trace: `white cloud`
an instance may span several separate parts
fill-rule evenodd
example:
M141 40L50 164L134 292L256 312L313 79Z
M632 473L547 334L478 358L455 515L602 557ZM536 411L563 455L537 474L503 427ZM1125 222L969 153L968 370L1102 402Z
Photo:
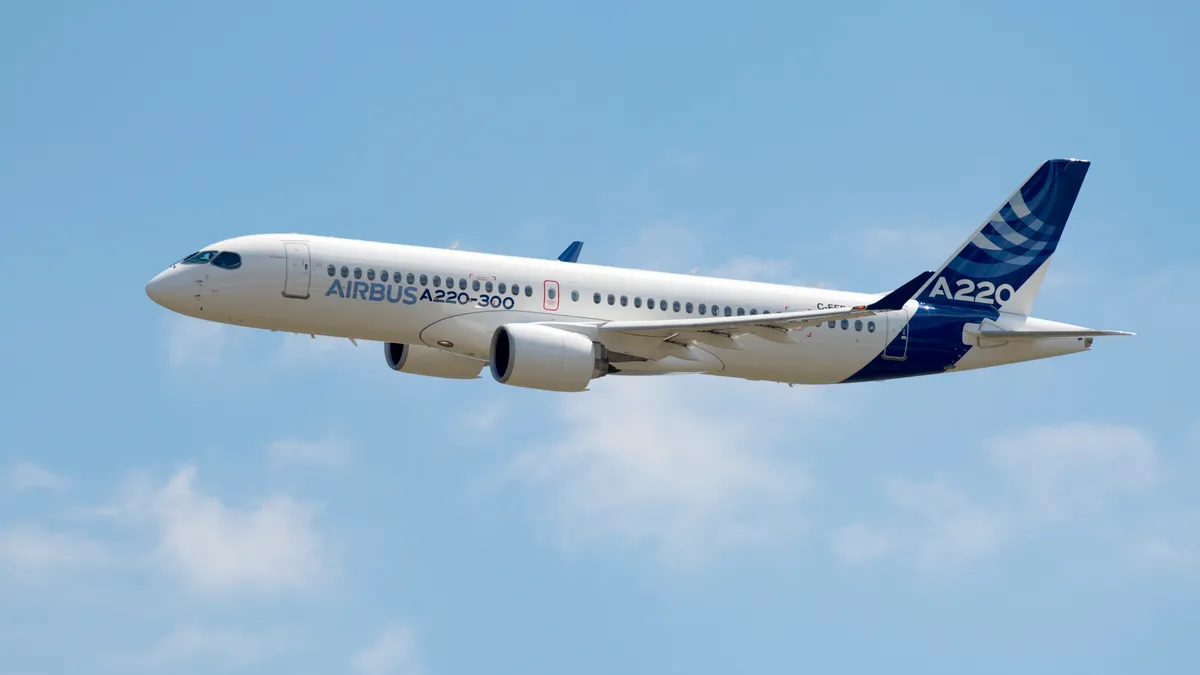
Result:
M485 433L494 430L500 422L504 420L508 405L505 400L497 399L480 404L468 413L462 415L460 419L462 425L478 433Z
M1160 537L1151 537L1140 542L1135 548L1134 552L1137 557L1153 566L1178 570L1195 568L1200 562L1200 548L1180 542Z
M313 523L315 508L299 503L287 495L272 496L251 508L241 509L228 507L218 498L202 494L195 489L196 469L187 465L159 489L134 488L125 510L134 516L149 520L157 528L159 537L156 558L169 569L179 574L192 586L207 591L289 591L310 589L329 573L327 546Z
M5 471L3 483L6 491L12 493L18 493L35 490L62 491L66 490L70 483L66 478L27 461L14 461Z
M890 482L886 490L888 497L897 510L898 520L883 527L855 524L842 528L833 534L834 552L844 561L851 564L861 564L890 555L911 555L919 567L927 571L938 571L956 568L994 553L1006 539L1010 529L1007 520L999 511L977 505L960 491L941 479L921 483L899 479Z
M893 226L883 227L875 226L853 233L854 251L874 260L887 260L907 264L912 260L925 265L939 265L970 234L971 226L949 228L913 227L901 228Z
M338 465L344 462L348 453L348 448L344 442L334 437L318 441L309 441L297 439L286 439L273 442L268 445L266 450L269 457L274 461L280 463L290 463L332 465Z
M373 644L356 655L353 660L354 669L363 675L417 675L422 671L417 658L415 642L411 631L407 626L393 624L384 628Z
M177 626L157 643L142 653L119 659L119 666L130 668L160 671L183 665L204 667L210 669L223 669L244 668L262 663L265 659L282 648L284 641L279 635L262 635L205 627L193 622L186 622Z
M614 543L649 548L669 563L690 563L723 550L749 544L769 544L785 539L801 528L800 502L810 484L806 471L768 451L793 429L784 421L802 417L805 411L796 407L796 396L813 408L804 390L787 390L791 397L770 385L707 380L689 376L657 378L612 378L594 383L590 393L561 400L562 439L521 453L512 463L510 477L542 498L537 509L566 549ZM773 399L754 396L769 389Z
M278 349L273 360L275 366L290 366L298 363L311 365L333 359L362 356L369 346L379 349L378 343L359 340L357 346L347 339L324 336L312 336L304 334L281 333ZM382 355L376 352L379 363L383 361Z
M706 239L703 233L680 223L668 221L656 221L639 229L635 237L630 239L621 256L624 265L636 268L666 270L684 272L698 266L698 261L704 259L703 251Z
M220 363L233 341L232 328L222 324L183 316L172 313L168 319L168 335L167 340L168 362L173 368L192 367L210 367Z
M729 261L711 270L704 270L703 273L708 276L731 279L798 285L803 282L792 279L792 264L789 260L775 259L766 259L749 256L742 256Z
M1115 496L1143 491L1156 483L1159 476L1159 465L1153 442L1136 428L1094 423L1075 423L1054 427L1036 427L996 438L986 443L992 458L1022 490L1033 510L1044 517L1057 518L1098 509Z
M865 563L885 556L891 553L898 543L894 533L859 523L843 527L833 533L833 546L836 554L845 561L854 564Z
M50 531L40 525L32 523L15 523L0 530L0 567L11 574L20 576L43 575L58 571L101 567L113 564L116 559L106 545L71 533Z

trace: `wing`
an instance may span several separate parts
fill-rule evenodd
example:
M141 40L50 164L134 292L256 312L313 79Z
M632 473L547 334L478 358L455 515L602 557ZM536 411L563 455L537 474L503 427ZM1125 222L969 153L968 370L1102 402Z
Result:
M745 316L634 321L611 321L597 325L598 332L624 332L647 336L669 335L675 333L714 333L749 332L760 334L756 329L765 329L783 334L790 329L816 325L827 321L865 317L888 311L898 310L921 289L933 272L924 272L889 294L870 304L849 308L797 311Z
M601 342L614 353L614 361L646 361L673 357L693 364L696 369L704 370L705 354L690 348L689 343L694 342L724 349L742 350L742 346L733 337L737 335L750 334L778 343L791 344L796 342L791 331L807 326L814 326L823 322L863 317L900 309L919 291L933 273L924 272L894 291L867 305L845 308L785 312L742 316L638 321L618 321L577 323L571 322L555 322L547 325L588 335ZM682 371L694 366L683 365L677 369Z

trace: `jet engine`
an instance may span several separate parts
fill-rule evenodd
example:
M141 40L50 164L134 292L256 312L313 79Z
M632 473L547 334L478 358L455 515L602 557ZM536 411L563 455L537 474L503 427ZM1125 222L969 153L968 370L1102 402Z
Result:
M385 360L391 369L400 372L451 379L471 379L478 378L486 362L423 345L412 345L397 343L384 343Z
M490 369L495 380L503 384L544 390L574 392L583 391L591 380L608 374L609 366L606 348L585 336L542 324L515 323L500 326L492 335Z

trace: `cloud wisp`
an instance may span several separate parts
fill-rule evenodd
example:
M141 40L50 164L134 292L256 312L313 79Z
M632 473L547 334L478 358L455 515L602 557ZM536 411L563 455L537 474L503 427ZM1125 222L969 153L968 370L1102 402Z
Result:
M354 671L363 675L419 675L422 671L418 660L415 640L411 628L400 624L389 624L383 628L373 643L355 655L351 662Z
M164 568L179 576L190 586L204 591L249 592L306 591L320 583L329 573L328 550L323 536L314 524L317 508L299 502L286 495L273 495L248 508L229 507L217 497L204 494L196 488L197 469L190 465L181 469L161 487L149 487L141 480L130 490L124 508L125 513L140 521L149 523L156 530L158 542L153 558Z
M785 541L803 529L802 501L812 482L804 466L768 448L779 448L791 427L786 421L803 415L803 406L817 407L803 392L765 402L762 384L704 381L694 378L623 378L616 383L597 383L588 395L564 401L557 437L521 452L509 466L509 480L531 490L544 523L567 551L612 545L647 549L671 564L693 564L727 549ZM790 405L789 415L779 415L775 406Z

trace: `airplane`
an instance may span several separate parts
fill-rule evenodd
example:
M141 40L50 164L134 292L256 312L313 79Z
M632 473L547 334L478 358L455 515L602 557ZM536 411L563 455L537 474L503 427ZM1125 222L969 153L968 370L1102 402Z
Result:
M925 271L890 292L860 293L575 263L575 243L557 261L300 234L256 234L217 242L176 262L147 283L146 293L155 303L182 315L238 326L382 342L386 365L395 371L450 379L476 379L486 367L494 380L507 385L559 392L585 392L593 380L610 375L701 374L793 384L831 384L886 380L977 369L1089 351L1096 337L1134 334L1095 329L1031 317L1032 307L1090 164L1073 158L1044 161L935 271Z

